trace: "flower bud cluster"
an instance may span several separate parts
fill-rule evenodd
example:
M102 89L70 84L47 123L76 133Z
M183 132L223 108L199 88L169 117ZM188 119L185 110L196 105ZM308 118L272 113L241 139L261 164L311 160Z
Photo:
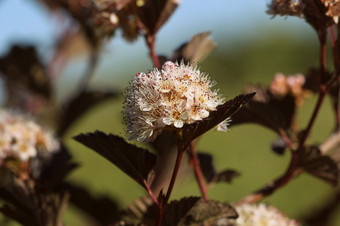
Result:
M295 97L296 98L296 102L299 106L302 102L304 98L306 93L303 87L305 83L305 78L302 74L298 74L287 76L287 77L281 73L277 73L274 78L270 85L270 91L273 95L282 96L289 94Z
M239 216L236 220L236 222L235 226L252 226L256 225L267 226L296 226L301 225L296 221L288 218L278 211L275 207L271 206L268 206L262 203L257 205L252 205L246 204L236 207L236 211L238 212Z
M285 16L301 16L305 5L302 0L272 0L270 5L268 5L268 8L267 13L274 16L278 15Z
M39 155L45 155L51 152L58 150L59 144L57 140L53 137L51 133L45 130L33 121L22 115L14 111L10 111L0 110L0 165L8 158L15 158L21 161L26 161Z
M340 14L340 1L338 0L321 0L324 4L327 9L326 15L333 18L333 21L336 23L338 23L339 18Z
M215 83L211 81L207 75L199 71L195 65L186 65L183 63L175 63L168 61L163 65L161 70L155 69L147 73L138 73L135 78L131 81L125 93L124 113L124 119L127 125L127 131L131 139L137 138L140 141L149 141L155 138L164 128L169 127L181 128L186 124L190 124L208 117L211 111L215 111L217 106L222 104L223 100L216 90L211 90Z

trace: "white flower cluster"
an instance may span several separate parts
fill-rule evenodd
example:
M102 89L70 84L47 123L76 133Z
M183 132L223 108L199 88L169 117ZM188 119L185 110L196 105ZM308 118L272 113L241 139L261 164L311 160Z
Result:
M10 111L0 110L0 165L6 158L10 157L17 158L22 161L26 161L31 158L35 157L39 154L44 155L54 151L58 150L59 146L59 142L56 140L54 138L50 132L46 131L33 121L24 116L17 113L18 112Z
M244 204L240 206L236 207L236 211L238 212L239 216L236 220L236 226L252 226L256 225L267 226L296 226L301 225L296 221L288 218L278 211L275 207L271 206L268 206L262 203L261 204L255 205Z
M207 75L199 71L196 66L175 63L168 61L163 65L161 70L155 69L147 73L138 73L135 78L131 81L125 93L124 113L124 119L127 125L127 131L131 139L137 138L140 141L149 141L157 136L165 126L173 126L177 128L182 128L184 124L190 124L208 117L210 112L216 110L216 106L223 104L223 98L217 94L217 91L210 90L215 83L211 81ZM220 130L227 130L227 121L221 124Z

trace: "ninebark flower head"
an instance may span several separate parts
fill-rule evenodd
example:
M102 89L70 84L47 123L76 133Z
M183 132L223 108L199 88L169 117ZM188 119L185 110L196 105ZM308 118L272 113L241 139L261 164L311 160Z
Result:
M50 132L45 130L35 122L22 115L17 112L11 111L0 110L0 165L8 158L15 158L21 161L26 161L39 155L43 156L54 151L58 150L60 144L54 138Z
M211 81L207 75L201 72L196 65L187 65L183 63L174 63L169 61L164 63L161 70L155 68L147 73L138 73L135 78L131 81L125 93L124 112L124 120L127 125L127 132L131 140L135 138L140 141L148 141L153 140L164 128L181 128L186 124L190 124L208 117L211 111L215 111L217 106L223 104L223 99L216 91L211 89L216 83Z
M268 206L262 203L261 204L255 205L244 204L240 206L236 207L236 211L238 212L239 216L236 221L235 225L240 226L252 226L256 225L267 226L296 226L300 225L297 221L290 219L281 213L276 208L272 206Z

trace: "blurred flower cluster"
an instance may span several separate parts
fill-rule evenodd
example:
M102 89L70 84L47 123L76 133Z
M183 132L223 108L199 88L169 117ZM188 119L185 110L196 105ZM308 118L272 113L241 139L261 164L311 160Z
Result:
M27 161L31 158L39 156L45 156L52 152L58 150L59 146L58 142L52 135L52 133L44 129L32 120L25 116L18 113L19 112L4 110L0 110L0 164L8 158L14 158L23 161Z
M263 226L294 226L301 225L296 221L288 218L281 213L276 208L272 206L268 206L262 203L256 205L244 204L240 206L236 207L237 213L238 211L239 216L236 221L235 225L240 226L256 226L254 225Z
M217 92L217 90L211 90L215 83L209 79L209 76L199 71L196 66L175 63L168 61L163 66L161 70L155 69L147 73L138 73L131 82L125 93L126 100L124 104L124 118L127 125L127 131L131 139L137 138L140 141L145 141L152 140L164 127L172 125L177 128L182 128L184 124L190 124L208 117L210 112L216 110L216 106L223 104L223 98ZM224 126L226 130L226 122Z
M276 15L287 16L285 15L296 16L301 16L302 14L303 8L304 10L305 5L302 0L272 0L271 4L269 6L267 13L275 16Z
M270 89L271 93L277 96L285 96L289 94L295 97L297 105L301 105L305 96L306 96L306 90L302 89L305 83L305 78L302 74L298 74L286 76L285 75L281 73L277 73L272 81L270 85Z

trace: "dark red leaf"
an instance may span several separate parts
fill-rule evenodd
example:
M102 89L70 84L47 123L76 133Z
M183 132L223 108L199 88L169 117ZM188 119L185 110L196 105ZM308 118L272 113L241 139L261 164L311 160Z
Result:
M202 199L196 202L194 206L188 212L180 221L178 225L182 226L187 225L217 225L217 222L221 222L222 219L225 223L227 226L230 219L234 219L238 217L237 213L231 205L217 201L212 200L206 201Z
M75 136L74 139L95 151L102 156L111 162L128 175L135 180L144 187L146 182L148 178L148 174L156 164L156 156L145 149L139 148L133 145L128 143L121 137L110 134L108 135L99 131L92 133L82 134Z
M263 87L259 86L248 86L247 90L256 91L257 94L255 98L249 101L248 105L240 110L232 119L232 125L244 123L256 123L267 127L277 132L280 129L286 129L290 128L295 112L296 107L295 103L295 99L292 95L287 95L284 97L277 97L271 94L268 90Z
M42 166L35 170L38 172L36 176L37 181L46 189L52 190L62 182L68 174L78 166L78 164L71 162L72 157L69 152L63 144L59 151L52 154L50 158L43 161L41 159L37 159L37 162L43 162ZM32 172L34 172L32 169L31 167Z
M95 222L99 225L107 225L115 223L119 220L119 215L118 206L116 202L106 195L97 197L93 195L87 190L82 186L77 185L73 183L64 183L61 188L67 190L70 194L70 202L89 217L91 217L93 222Z
M172 57L171 61L175 62L176 61L181 62L179 61L184 60L184 62L192 62L196 63L202 61L216 48L216 44L213 40L209 38L210 32L201 32L203 33L196 34L189 42L185 43L175 50Z
M58 135L62 136L73 123L82 115L88 110L95 105L101 102L110 98L118 97L118 93L116 92L110 92L92 91L88 91L86 92L82 92L78 94L78 95L71 99L69 103L66 103L62 112L58 126L58 132L57 130Z
M216 172L213 162L213 156L209 154L203 153L198 153L198 156L202 173L206 180L208 184L211 184L221 182L226 182L230 183L235 176L239 176L240 175L237 171L229 169L221 171L222 172Z
M310 147L305 148L302 159L301 160L301 167L309 173L335 186L338 184L339 178L339 169L337 164L330 156L322 155L318 147L314 146L310 146Z
M144 3L140 6L136 5L137 9L137 13L139 17L145 28L145 32L146 32L148 36L154 36L160 28L170 17L175 10L179 4L175 2L177 1L169 0L146 0L142 1L139 1Z
M51 81L46 73L46 69L38 55L38 54L34 46L21 46L13 45L7 55L0 57L0 75L4 78L7 85L8 90L11 94L13 99L13 95L20 97L20 94L23 95L23 90L27 91L31 94L37 94L47 99L51 97Z
M252 98L256 93L250 93L248 94L243 94L238 96L233 99L226 102L222 105L218 106L216 111L210 112L209 117L201 121L191 124L184 126L182 130L183 134L184 146L186 146L193 140L211 129L216 126L223 121L234 114Z

